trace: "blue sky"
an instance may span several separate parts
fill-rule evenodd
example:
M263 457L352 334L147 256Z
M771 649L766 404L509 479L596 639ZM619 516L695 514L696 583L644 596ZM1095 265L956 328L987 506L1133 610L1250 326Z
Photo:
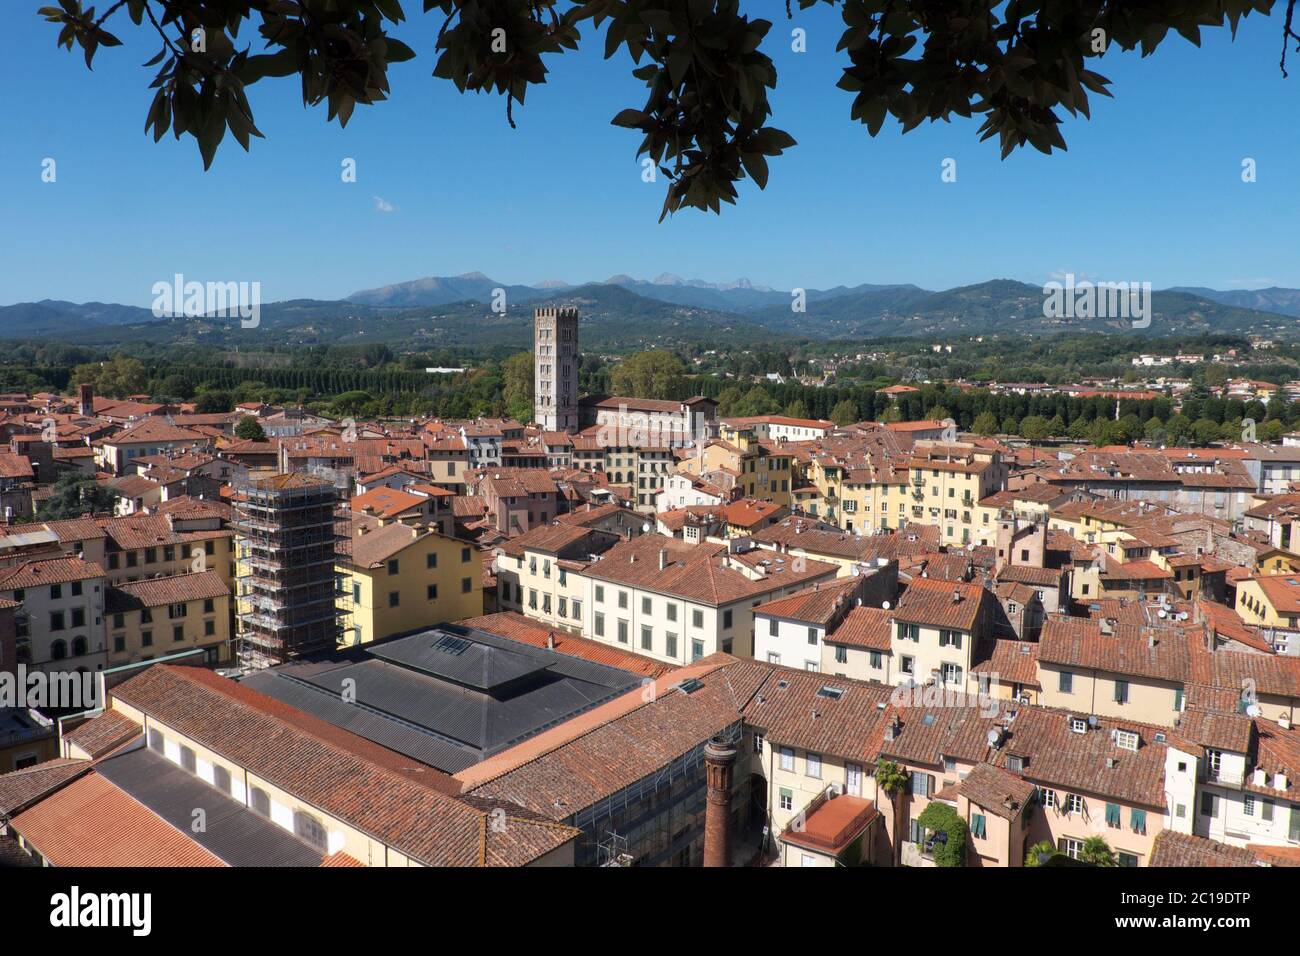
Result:
M110 22L125 46L100 50L91 74L77 54L55 48L56 29L36 16L37 0L18 0L32 15L11 8L0 36L0 63L24 81L0 120L0 304L47 298L150 304L152 284L181 271L187 279L261 281L263 300L340 297L359 289L425 276L481 271L503 282L586 281L623 273L649 278L665 271L715 281L744 277L779 288L897 281L939 289L1003 276L1038 283L1066 271L1093 278L1226 288L1299 285L1300 159L1300 53L1289 81L1279 74L1280 19L1249 16L1232 43L1226 30L1206 30L1200 51L1174 35L1149 59L1114 51L1099 62L1116 98L1093 98L1093 120L1066 118L1067 152L1047 157L1027 148L1002 161L995 141L978 141L978 119L927 126L904 135L888 124L876 139L848 118L851 96L837 89L840 23L831 11L800 12L787 24L776 0L746 6L775 20L767 48L779 70L774 122L800 144L773 163L767 190L742 183L740 203L717 217L688 210L657 224L664 185L641 182L636 133L609 126L612 115L645 99L624 52L603 61L601 47L552 59L550 83L532 91L509 129L499 97L463 95L431 74L438 18L410 0L400 35L417 51L417 59L390 68L391 100L357 109L346 131L301 105L296 79L263 81L248 90L263 139L246 155L229 136L206 174L191 138L155 143L142 132L157 41L120 14ZM794 24L807 28L808 53L791 53L788 33ZM358 183L342 183L339 168L345 157L357 160ZM1242 158L1256 159L1258 182L1241 182ZM57 183L41 183L41 162L56 159ZM941 162L957 159L957 182L940 181Z

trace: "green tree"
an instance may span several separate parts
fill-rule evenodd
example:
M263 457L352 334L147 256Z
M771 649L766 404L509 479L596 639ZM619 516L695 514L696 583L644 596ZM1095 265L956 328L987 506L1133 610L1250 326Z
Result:
M1022 437L1032 441L1040 441L1051 436L1051 432L1048 421L1041 416L1031 415L1025 417L1020 423L1020 433Z
M233 396L230 392L222 390L205 391L195 397L195 412L201 414L209 414L229 412L233 410L234 402Z
M832 409L830 415L830 420L838 426L845 426L853 423L858 420L856 403L846 399L837 403Z
M1008 415L1002 422L1001 429L1003 434L1012 435L1019 434L1019 423L1017 419L1014 415Z
M734 408L745 399L745 392L737 386L731 385L722 390L717 397L718 405L718 415L722 417L733 417L736 415Z
M669 351L656 349L637 353L627 358L610 372L610 386L615 395L639 398L657 398L662 399L682 397L685 386L685 367L679 358Z
M973 430L976 434L987 437L997 434L998 429L998 422L996 416L990 411L985 411L977 415L973 423Z
M810 414L806 405L802 399L796 399L786 406L784 414L789 417L802 419L806 419L810 418Z
M1096 835L1085 837L1080 852L1079 860L1094 866L1105 867L1116 867L1116 856L1103 836Z
M886 793L891 805L893 817L893 862L897 866L901 859L901 849L904 838L905 800L909 779L908 772L895 762L879 757L874 774L878 788Z
M1191 437L1198 446L1205 446L1218 439L1219 435L1219 424L1208 418L1200 418L1193 423L1191 429Z
M262 442L266 440L265 432L259 421L253 416L246 415L241 418L234 429L234 436L242 440Z
M1024 860L1024 866L1029 867L1045 866L1054 857L1058 855L1056 848L1049 840L1043 840L1028 848Z
M144 392L148 385L148 374L140 359L118 354L104 362L79 365L73 370L72 382L92 384L96 393L107 397L120 398Z
M668 184L662 215L684 207L715 211L737 198L737 183L748 176L761 189L768 180L768 160L796 144L789 134L768 124L778 71L762 46L773 24L747 14L770 9L768 5L723 0L611 3L606 0L501 0L491 3L425 0L424 9L439 15L433 75L464 92L495 92L506 97L505 119L513 126L513 106L523 104L529 85L545 83L551 64L585 40L611 56L624 47L647 91L643 105L621 110L611 122L636 133L639 154L650 159ZM841 89L853 96L842 108L874 137L888 120L905 132L931 122L980 114L979 136L997 139L1003 156L1027 144L1044 153L1066 148L1060 125L1064 114L1090 116L1090 94L1108 95L1109 80L1089 67L1111 49L1153 52L1172 30L1199 46L1203 29L1236 24L1251 11L1269 12L1274 0L1187 0L1181 3L1136 5L1118 0L1033 6L978 0L951 17L923 0L798 0L799 11L824 2L836 6L847 28L838 44ZM80 46L88 69L99 48L122 45L109 28L152 30L161 44L145 127L157 141L168 132L193 137L207 169L227 131L247 151L252 137L261 137L245 88L269 78L290 79L306 106L327 105L326 118L346 126L356 106L376 104L389 96L389 65L412 60L416 53L389 31L406 17L399 0L338 0L303 5L254 0L121 0L101 13L77 0L63 0L38 12L57 28L55 43L70 50ZM1283 25L1283 74L1287 44L1295 38L1289 15ZM202 49L191 37L201 27Z
M779 411L780 406L768 391L759 385L754 385L743 397L740 401L733 403L731 414L735 417L745 417L774 414Z
M98 483L92 475L79 471L63 474L55 483L49 497L42 503L36 515L39 520L63 520L96 513L112 513L114 506L115 496L106 486Z
M919 825L935 834L931 854L937 867L961 867L967 864L967 842L968 826L954 808L940 801L934 801L929 804L917 818Z
M532 422L534 414L534 388L535 384L534 367L534 357L532 352L520 352L511 356L502 363L502 395L507 415L522 423Z

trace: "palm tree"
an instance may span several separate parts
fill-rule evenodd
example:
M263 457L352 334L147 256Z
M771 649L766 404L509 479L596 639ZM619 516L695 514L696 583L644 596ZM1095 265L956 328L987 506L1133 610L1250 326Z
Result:
M1085 838L1080 853L1080 860L1093 866L1106 867L1116 866L1115 855L1103 836L1095 835Z
M1043 840L1029 847L1024 860L1024 867L1035 867L1044 866L1057 852L1050 840Z
M894 762L881 758L876 765L875 774L878 788L885 791L889 796L893 812L893 864L899 865L901 858L901 847L903 839L903 796L906 791L909 779L908 773Z

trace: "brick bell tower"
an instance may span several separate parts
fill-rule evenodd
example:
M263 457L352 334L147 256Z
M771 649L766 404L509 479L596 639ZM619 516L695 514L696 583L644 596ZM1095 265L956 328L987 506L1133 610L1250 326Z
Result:
M705 744L704 753L706 780L706 802L704 827L703 866L708 867L725 867L729 865L730 853L730 806L734 763L737 753L736 746L723 737L713 737Z
M579 428L578 399L578 370L579 366L578 335L579 314L577 308L536 308L534 320L535 402L534 416L536 423L545 430L575 433Z

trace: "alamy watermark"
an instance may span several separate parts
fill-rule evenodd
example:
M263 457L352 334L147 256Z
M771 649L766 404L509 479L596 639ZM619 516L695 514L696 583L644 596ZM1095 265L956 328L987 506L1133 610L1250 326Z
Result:
M161 281L154 283L151 290L153 296L152 311L155 318L233 318L238 317L242 328L255 328L259 326L261 298L260 281L243 281L211 282L185 281L183 274L177 272L171 282Z
M94 673L77 671L52 671L28 670L25 664L19 663L15 671L0 671L0 708L36 708L92 710L97 708L97 682Z
M1075 281L1074 273L1066 273L1065 282L1049 281L1043 287L1044 300L1043 315L1047 318L1079 318L1122 319L1130 322L1133 328L1148 328L1151 324L1152 311L1151 302L1152 288L1150 282L1093 282L1086 280Z

